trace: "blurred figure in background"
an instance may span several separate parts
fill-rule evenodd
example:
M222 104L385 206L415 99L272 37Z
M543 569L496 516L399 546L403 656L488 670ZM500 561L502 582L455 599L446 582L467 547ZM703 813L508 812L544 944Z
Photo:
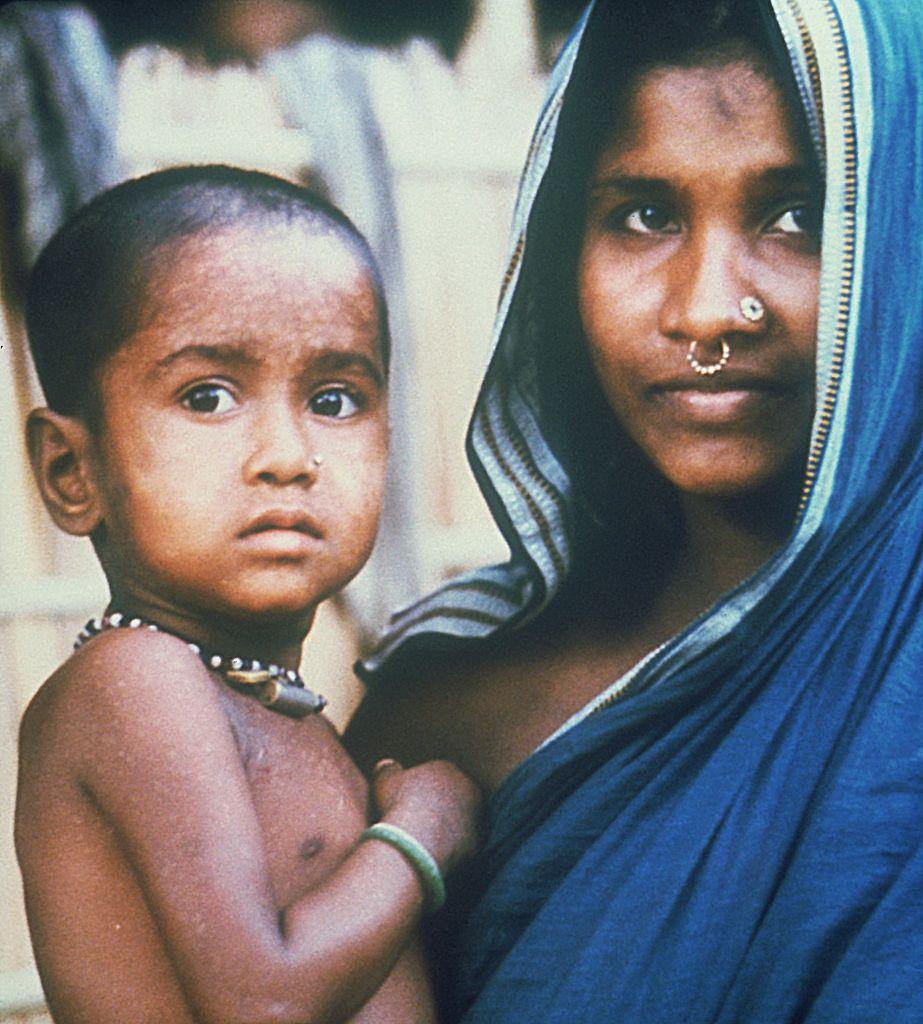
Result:
M586 0L532 0L541 61L546 69L550 69L586 5Z
M448 59L455 58L473 19L474 0L454 0L436 5L403 0L382 7L363 0L167 0L156 5L126 4L109 0L89 0L85 3L27 2L7 4L0 13L0 163L3 179L7 217L18 215L20 259L28 265L63 217L121 175L116 154L118 62L130 49L153 44L182 53L187 59L216 67L236 62L256 64L270 54L312 35L356 43L395 46L417 36L433 41Z

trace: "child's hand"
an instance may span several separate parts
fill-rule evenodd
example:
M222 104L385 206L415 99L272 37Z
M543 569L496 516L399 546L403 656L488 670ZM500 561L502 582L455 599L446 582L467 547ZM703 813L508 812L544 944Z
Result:
M431 761L405 770L394 760L383 760L376 766L372 784L374 798L382 819L405 829L422 843L446 872L475 851L479 841L481 801L480 791L468 777L447 761Z

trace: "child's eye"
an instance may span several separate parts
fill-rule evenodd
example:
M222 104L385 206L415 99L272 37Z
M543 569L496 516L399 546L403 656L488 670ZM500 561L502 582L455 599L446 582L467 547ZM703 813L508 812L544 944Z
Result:
M360 411L360 402L343 387L330 387L316 394L310 399L309 406L312 412L321 416L344 419L351 417Z
M624 231L635 234L677 234L680 230L679 224L675 220L671 211L667 206L656 204L649 204L622 212L617 217L617 222Z
M819 219L818 212L814 206L807 204L801 204L788 209L768 225L767 232L791 235L810 235L817 236L819 232Z
M193 412L211 414L227 412L237 404L236 399L227 387L216 384L201 384L190 389L181 397L181 402L185 407Z

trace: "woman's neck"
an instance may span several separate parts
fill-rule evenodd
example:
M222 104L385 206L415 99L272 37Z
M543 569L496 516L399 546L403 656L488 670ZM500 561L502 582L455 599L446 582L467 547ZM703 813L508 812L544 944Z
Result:
M698 607L694 614L705 609L724 593L741 583L770 558L786 541L792 528L797 500L797 489L787 489L780 495L777 490L771 496L760 494L728 501L722 499L685 495L680 498L683 515L683 537L667 586Z
M786 490L730 501L686 495L678 496L676 528L667 534L654 525L649 536L640 534L629 553L607 570L604 556L588 570L590 587L573 585L567 593L591 629L633 638L642 649L649 650L681 631L725 594L747 579L785 543L792 529L799 487Z

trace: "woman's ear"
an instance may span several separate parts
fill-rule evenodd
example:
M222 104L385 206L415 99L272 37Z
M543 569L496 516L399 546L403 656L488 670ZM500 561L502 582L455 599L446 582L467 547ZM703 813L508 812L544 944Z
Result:
M33 472L43 500L55 523L67 533L85 537L95 530L102 518L98 490L90 456L92 447L91 435L85 424L78 419L56 413L46 408L38 408L29 413L26 426L28 450Z

